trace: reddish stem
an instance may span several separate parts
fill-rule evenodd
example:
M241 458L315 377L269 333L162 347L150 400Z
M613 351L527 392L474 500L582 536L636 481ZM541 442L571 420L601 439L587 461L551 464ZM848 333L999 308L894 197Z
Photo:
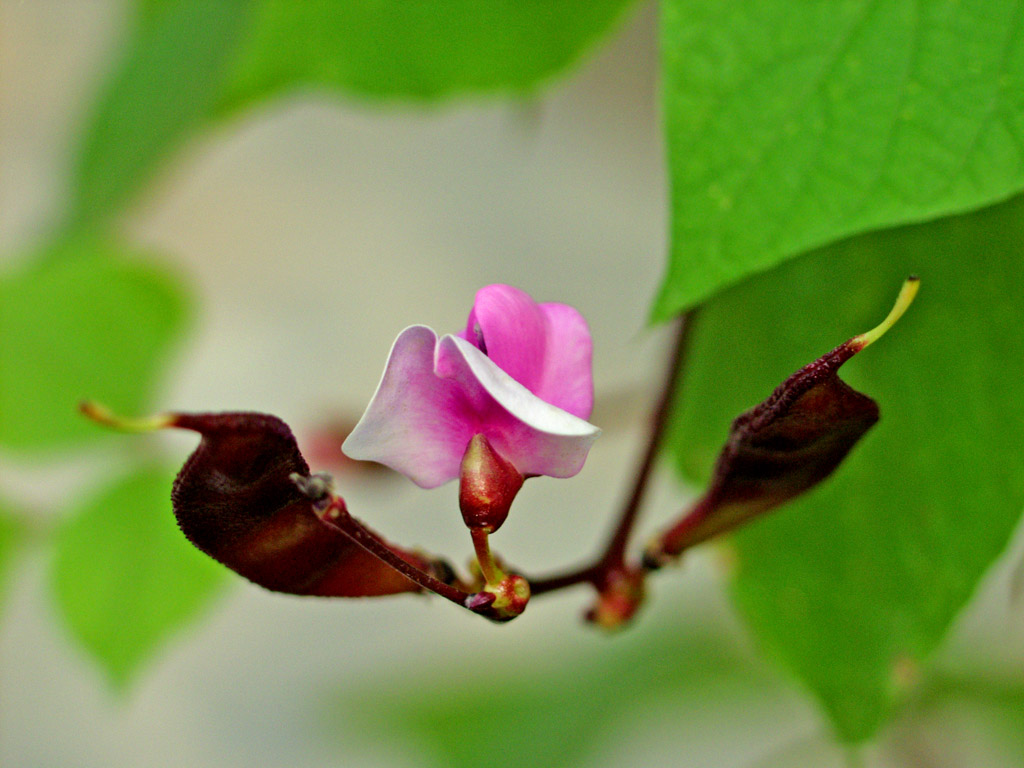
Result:
M542 579L528 579L531 586L531 593L535 596L542 593L551 592L566 588L582 583L590 583L597 587L604 581L604 574L596 564L589 567Z
M699 536L692 535L692 531L715 511L719 503L718 494L706 493L697 500L670 529L663 533L657 541L657 547L644 554L643 567L649 571L657 570L669 561L681 555L683 551L722 533L743 520L731 520L723 521L723 525L703 531Z
M530 582L533 595L557 590L588 581L600 590L606 584L609 574L625 569L625 554L629 539L636 522L664 436L673 402L679 388L687 357L691 336L691 330L698 312L694 307L677 320L676 336L660 397L650 418L651 429L631 492L620 514L618 523L602 556L592 565L560 575Z
M492 607L498 597L493 591L473 592L446 582L406 560L390 548L386 542L350 515L343 499L332 492L330 477L323 475L304 476L294 472L290 478L304 495L308 497L322 522L342 534L370 554L391 567L410 581L423 589L434 593L470 611L499 622L511 620L522 612L510 613L506 607Z
M697 311L691 310L678 320L676 337L661 394L651 418L651 433L629 498L621 514L619 523L598 567L606 571L624 565L625 550L644 498L657 456L661 448L672 405L676 397L681 373L685 366L693 322Z
M393 551L377 536L349 514L343 498L331 495L329 504L320 514L321 519L328 525L337 530L368 552L389 565L415 584L464 607L466 599L473 594L446 583L408 562Z

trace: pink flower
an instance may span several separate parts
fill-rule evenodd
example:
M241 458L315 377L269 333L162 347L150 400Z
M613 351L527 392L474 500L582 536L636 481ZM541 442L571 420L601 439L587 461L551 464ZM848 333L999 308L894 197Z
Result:
M428 326L411 326L400 333L391 350L381 382L365 413L342 447L351 458L380 462L402 473L422 488L434 488L460 476L460 465L472 437L482 433L496 452L524 475L570 477L579 472L600 430L586 421L593 408L592 344L587 324L576 310L564 304L538 303L521 290L505 285L491 285L479 290L464 332L439 338Z

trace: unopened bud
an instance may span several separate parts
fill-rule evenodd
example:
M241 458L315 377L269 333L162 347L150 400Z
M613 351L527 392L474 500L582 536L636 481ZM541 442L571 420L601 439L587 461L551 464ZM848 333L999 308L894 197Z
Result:
M530 599L530 585L526 579L516 574L510 574L497 584L489 585L482 591L467 597L464 604L471 610L499 623L510 621L523 613Z
M489 533L497 530L505 521L513 501L524 481L524 477L515 467L496 452L483 434L476 434L470 441L463 457L460 474L460 484L459 503L466 525L471 528L484 530Z

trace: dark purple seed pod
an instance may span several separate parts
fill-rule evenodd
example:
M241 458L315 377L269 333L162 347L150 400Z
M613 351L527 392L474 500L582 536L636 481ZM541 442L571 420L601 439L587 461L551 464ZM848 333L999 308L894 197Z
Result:
M196 431L203 438L176 478L172 491L173 509L182 532L196 547L241 575L267 589L294 594L354 597L419 591L419 587L321 520L313 501L291 477L310 478L310 471L287 424L267 414L238 412L211 414L168 414L166 425ZM432 564L419 556L388 545L391 550L419 568L430 571Z

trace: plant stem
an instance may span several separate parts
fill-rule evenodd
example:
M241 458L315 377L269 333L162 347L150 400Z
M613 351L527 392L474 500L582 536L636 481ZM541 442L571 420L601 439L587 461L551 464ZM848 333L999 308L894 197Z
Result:
M322 520L371 554L389 565L415 584L465 608L465 602L472 594L442 581L408 562L393 551L380 539L349 514L342 497L331 495L329 504L320 515Z
M714 527L706 526L697 535L693 532L718 509L719 499L718 494L713 491L700 496L672 527L658 536L649 546L644 558L644 567L651 571L660 569L666 563L677 558L686 550L734 527L744 519L723 518L720 525Z
M662 391L651 418L651 431L631 493L620 515L619 523L599 564L604 570L623 565L626 547L646 492L654 465L662 444L671 408L676 396L682 372L685 366L693 322L696 316L696 309L692 309L677 320L676 337Z
M488 533L485 529L473 526L470 530L473 544L479 566L482 574L488 587L494 587L508 577L497 564L490 549Z
M691 330L698 312L695 308L688 311L677 320L676 336L661 393L650 418L651 427L646 446L639 464L632 489L620 514L618 523L602 556L593 564L581 569L545 579L531 581L533 595L557 590L579 583L589 582L600 588L610 572L624 568L625 554L629 539L636 522L663 439L673 401L681 384L691 337Z
M592 566L541 579L528 579L531 585L531 593L535 596L539 594L555 591L582 583L590 583L596 586L604 579L597 566Z

